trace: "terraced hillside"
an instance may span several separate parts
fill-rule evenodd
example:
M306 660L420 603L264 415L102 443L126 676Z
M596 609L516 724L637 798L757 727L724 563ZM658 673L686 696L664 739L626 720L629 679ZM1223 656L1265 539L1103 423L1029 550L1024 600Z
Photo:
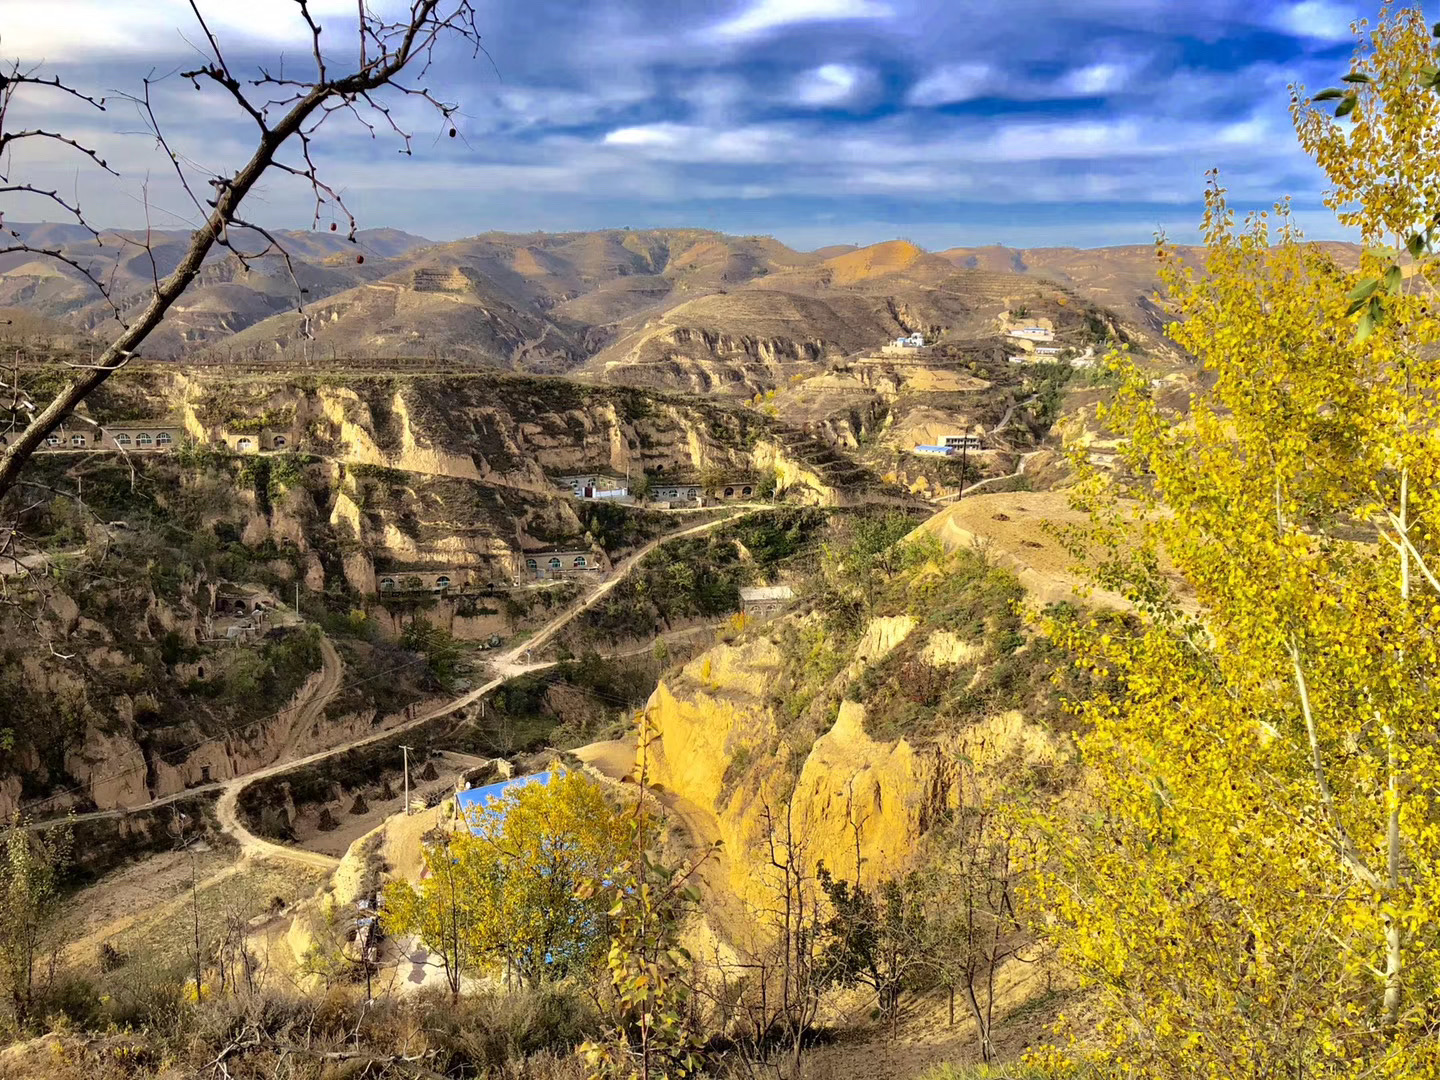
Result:
M146 348L148 356L301 366L325 360L428 361L550 374L577 372L600 382L749 397L916 331L941 340L973 339L999 331L1004 313L1035 299L1064 294L1083 307L1092 283L1103 303L1116 302L1140 328L1159 325L1160 315L1133 305L1139 264L1133 252L1076 253L1036 263L986 250L929 254L906 240L802 254L768 237L736 237L693 228L546 234L487 234L439 245L387 229L361 233L353 244L328 233L287 233L282 237L295 255L295 281L279 259L261 260L248 272L231 256L216 255ZM9 305L87 339L103 340L115 323L81 276L68 266L10 257L0 261L0 306ZM103 248L47 226L17 226L23 234L55 244L70 258L114 275L122 313L143 301L152 272L148 256L125 234L102 234ZM163 232L155 252L162 273L179 257L184 236Z

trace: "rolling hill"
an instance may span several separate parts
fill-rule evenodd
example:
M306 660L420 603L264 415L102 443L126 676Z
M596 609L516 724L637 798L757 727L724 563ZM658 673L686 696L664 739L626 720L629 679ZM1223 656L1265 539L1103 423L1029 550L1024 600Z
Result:
M361 231L352 244L341 234L318 231L281 233L293 260L270 256L245 266L229 252L214 256L147 348L151 357L282 362L334 356L375 360L414 357L687 391L754 396L915 331L960 342L995 338L1006 312L1068 299L1115 311L1140 339L1157 340L1167 316L1153 298L1156 268L1151 248L956 248L932 254L905 240L798 252L767 236L732 236L695 228L515 234L493 232L443 244L394 230ZM15 225L26 241L53 247L109 276L121 315L143 303L153 277L174 267L185 244L182 231L154 233L150 252L136 233L104 232L100 244L71 226ZM51 260L16 254L0 257L0 307L17 308L103 341L115 315L78 272Z

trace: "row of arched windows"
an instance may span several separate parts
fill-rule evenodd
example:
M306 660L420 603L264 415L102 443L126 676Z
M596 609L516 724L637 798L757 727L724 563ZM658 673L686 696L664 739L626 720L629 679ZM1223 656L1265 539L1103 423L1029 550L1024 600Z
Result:
M236 449L241 452L249 452L256 449L256 440L246 435L236 440ZM287 445L289 440L283 435L274 435L271 441L271 448L276 449L284 449Z
M139 448L166 447L173 444L173 437L170 433L162 431L153 435L148 432L139 432L134 436L133 445ZM68 443L72 448L85 448L90 445L90 438L84 433L76 433L69 436ZM113 434L114 443L118 446L129 448L132 444L132 436L124 431ZM62 435L51 433L45 440L47 446L54 447L63 445L66 441ZM95 446L101 445L101 440L98 436L95 440Z
M114 446L122 448L137 448L144 449L170 447L174 442L174 435L164 431L152 434L143 430L132 435L128 432L112 432ZM92 436L84 433L75 433L68 436L53 432L45 438L45 445L52 448L67 445L78 449L103 446L103 436L98 433ZM257 440L247 436L236 440L236 449L242 453L256 450ZM270 441L270 447L278 450L287 448L288 440L285 435L274 435ZM0 446L8 445L8 438L0 435Z
M381 591L393 591L398 587L395 577L386 576L379 579L379 586ZM452 584L452 579L447 575L442 574L436 577L432 588L439 590L448 589Z
M583 555L578 555L573 558L572 568L584 569L589 568L587 557ZM548 569L553 570L559 570L565 568L561 557L551 557L548 561ZM538 571L539 567L537 559L527 557L526 564L527 569L531 571Z

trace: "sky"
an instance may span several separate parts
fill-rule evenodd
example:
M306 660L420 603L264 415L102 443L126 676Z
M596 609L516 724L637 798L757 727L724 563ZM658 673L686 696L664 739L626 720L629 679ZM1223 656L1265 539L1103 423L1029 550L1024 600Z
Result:
M474 0L485 53L446 47L421 82L460 107L455 138L413 98L391 98L397 123L414 133L412 156L399 154L397 140L338 113L316 136L316 161L364 227L394 227L442 241L483 232L681 226L772 236L801 249L905 237L929 249L995 243L1023 246L1144 244L1161 228L1181 241L1193 237L1207 168L1217 168L1239 207L1263 207L1290 195L1310 236L1343 236L1319 202L1324 180L1297 148L1287 112L1289 83L1329 86L1348 68L1352 19L1376 15L1374 0ZM0 55L107 96L103 113L50 90L26 89L6 127L60 127L99 152L121 176L104 175L65 146L33 140L9 163L15 177L79 198L91 221L112 227L180 227L200 220L134 102L148 79L155 116L204 198L206 173L233 172L253 148L254 125L221 90L192 88L178 73L197 62L205 38L186 0L0 0ZM197 0L233 71L303 72L310 61L308 33L294 0ZM314 203L301 183L276 175L255 194L248 218L277 229L310 226ZM331 67L354 61L356 0L311 0ZM12 197L0 207L12 221L52 218L37 201Z

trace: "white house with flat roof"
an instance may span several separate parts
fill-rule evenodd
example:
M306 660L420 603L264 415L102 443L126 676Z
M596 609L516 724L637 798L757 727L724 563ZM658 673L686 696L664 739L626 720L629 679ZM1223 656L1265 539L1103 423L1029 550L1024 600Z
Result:
M1053 330L1047 327L1034 326L1009 329L1009 336L1020 339L1034 341L1052 341L1054 337Z
M793 588L787 584L786 585L762 586L743 587L739 590L742 608L745 615L756 618L769 616L783 609L794 597Z
M985 441L982 435L967 434L943 435L940 441L940 445L955 451L976 451L985 449Z
M569 474L555 478L555 483L562 489L567 491L576 498L591 500L619 500L628 499L630 495L628 480L615 474L600 471L585 473Z

